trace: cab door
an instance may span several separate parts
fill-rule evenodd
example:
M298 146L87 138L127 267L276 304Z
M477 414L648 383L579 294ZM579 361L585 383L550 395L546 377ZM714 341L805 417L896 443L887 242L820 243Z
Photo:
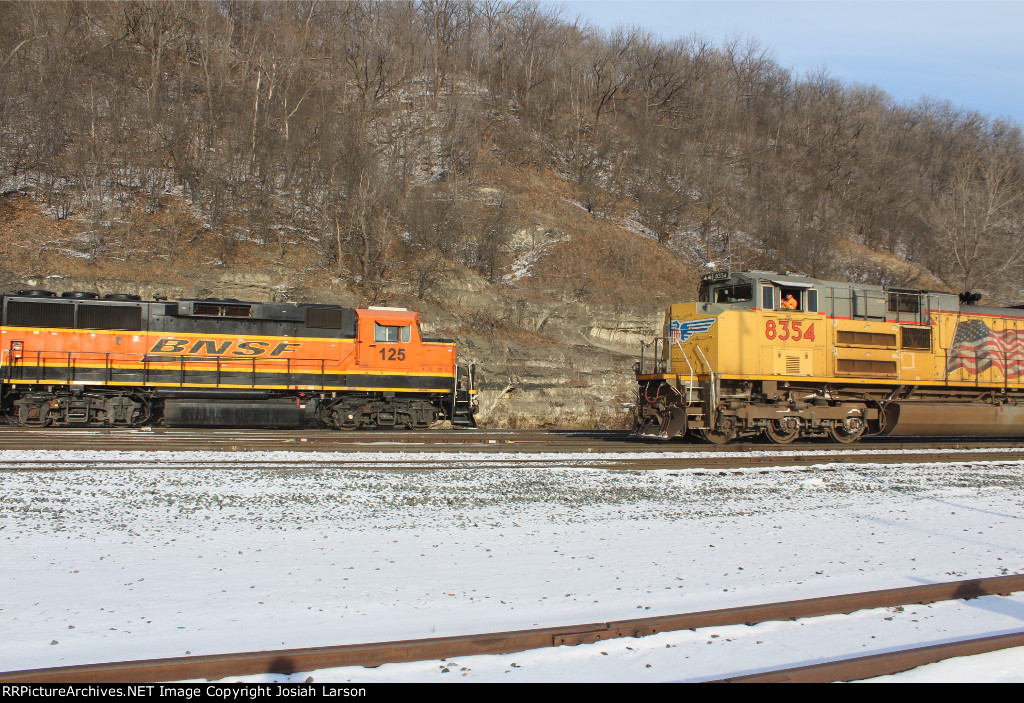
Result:
M362 368L385 371L407 371L415 359L414 348L419 342L415 313L393 310L371 310L357 310L358 322L357 365Z

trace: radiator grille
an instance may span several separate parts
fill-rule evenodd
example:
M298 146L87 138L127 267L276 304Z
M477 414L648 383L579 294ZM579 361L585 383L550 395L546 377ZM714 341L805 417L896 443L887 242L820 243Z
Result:
M17 300L11 300L7 303L5 324L12 326L58 328L74 328L74 303L40 302L33 302Z
M196 302L193 306L193 314L199 316L224 317L251 317L252 313L252 309L250 305L203 302Z
M931 349L931 327L911 327L905 326L901 328L902 332L902 344L903 348L929 350Z
M356 334L356 312L353 308L330 307L310 307L305 309L305 325L308 330L337 330L337 333L322 333L330 336L339 336L343 338L354 338Z
M308 308L306 311L306 327L325 329L342 329L344 326L344 309L338 308Z
M860 359L837 359L837 372L847 374L884 375L895 376L897 371L897 365L895 361Z
M845 330L839 330L837 333L837 344L844 345L867 346L873 347L896 348L896 334Z
M797 356L786 356L785 361L785 370L787 375L798 375L802 373L801 362L801 357Z
M78 327L82 329L117 330L142 330L142 314L140 306L81 304L78 308Z

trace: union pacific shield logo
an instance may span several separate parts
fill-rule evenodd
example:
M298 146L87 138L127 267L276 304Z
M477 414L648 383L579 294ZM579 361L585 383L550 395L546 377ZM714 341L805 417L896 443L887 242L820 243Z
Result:
M713 317L684 321L672 319L669 324L669 337L681 343L688 341L693 335L707 332L713 325L717 318Z

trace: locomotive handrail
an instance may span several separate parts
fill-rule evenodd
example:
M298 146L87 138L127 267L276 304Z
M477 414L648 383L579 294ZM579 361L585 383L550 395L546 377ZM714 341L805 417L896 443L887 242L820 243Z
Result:
M25 353L17 358L6 348L0 352L0 373L5 383L16 379L15 369L34 367L36 383L51 382L74 383L83 364L94 364L107 383L112 382L122 363L138 364L143 385L149 385L154 368L162 367L168 371L177 366L177 386L188 385L188 371L197 366L208 365L215 371L216 386L221 385L223 372L244 372L251 376L251 385L259 385L258 373L263 372L276 373L282 371L289 380L293 373L319 373L320 387L325 387L326 359L314 357L282 357L272 358L255 356L224 359L218 356L197 356L181 355L156 361L148 353L52 350L43 349ZM63 367L63 377L48 378L45 369ZM25 380L23 370L17 380Z
M656 337L650 342L641 340L640 360L637 372L642 375L648 373L652 373L667 372L667 368L663 368L661 362L658 357L658 348L661 338ZM652 359L653 368L648 371L645 353L646 348L653 348Z
M288 361L303 362L323 361L322 357L284 357L252 356L252 355L232 357L188 355L184 354L164 355L165 361L154 360L152 355L147 352L127 352L75 351L45 349L33 351L37 361L41 360L43 355L47 355L47 361L64 360L69 354L77 359L88 356L96 357L98 362L104 358L108 358L112 356L123 357L135 357L139 363L166 364L177 363L179 358L189 363L197 362L232 361L249 365L252 360L283 365ZM24 358L19 359L11 357L10 350L0 350L2 356L7 357L10 365L21 366L25 365ZM170 360L173 355L174 361Z
M666 371L665 362L659 358L659 347L661 338L655 338L649 342L641 341L641 364L639 372L642 374L649 373L658 374ZM646 360L645 351L648 348L652 349L650 362Z
M675 339L674 342L679 349L683 358L689 369L690 373L687 396L687 405L691 404L693 401L694 374L692 365L691 365L685 352L682 347L679 339ZM669 359L671 355L671 351L669 352Z
M458 395L458 364L454 363L454 370L451 399L452 417L454 420L454 418Z
M714 413L717 407L717 400L716 383L714 371L712 367L698 345L694 345L703 360L710 376L709 395L709 414L708 421L713 423L714 419Z

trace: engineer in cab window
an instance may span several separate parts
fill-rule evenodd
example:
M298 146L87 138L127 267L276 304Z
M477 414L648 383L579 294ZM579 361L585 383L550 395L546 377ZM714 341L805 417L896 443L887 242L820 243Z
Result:
M787 309L794 310L798 310L798 302L792 294L786 294L782 302L782 308Z

